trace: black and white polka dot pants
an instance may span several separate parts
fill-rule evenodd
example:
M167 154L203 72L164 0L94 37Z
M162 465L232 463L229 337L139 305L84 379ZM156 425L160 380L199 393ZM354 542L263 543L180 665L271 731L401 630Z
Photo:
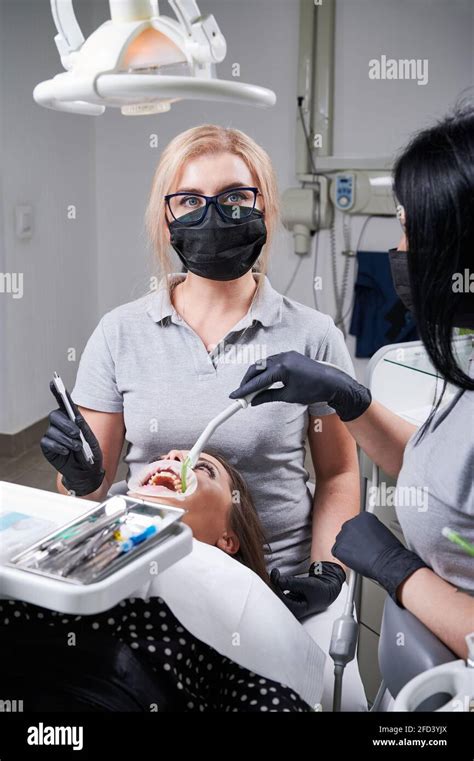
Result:
M132 598L121 602L114 609L92 616L75 616L55 612L19 601L0 601L0 621L3 627L30 627L31 633L49 627L57 635L63 628L65 633L77 632L78 637L93 637L95 633L116 637L127 644L151 669L163 692L173 695L173 705L177 706L176 710L187 712L305 712L310 710L309 706L288 687L249 671L201 641L185 630L161 598L146 600Z

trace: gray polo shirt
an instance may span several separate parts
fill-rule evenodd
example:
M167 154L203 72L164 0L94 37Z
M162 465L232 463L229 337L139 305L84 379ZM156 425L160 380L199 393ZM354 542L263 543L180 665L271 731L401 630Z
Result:
M212 418L230 404L229 393L238 386L248 366L276 353L294 349L310 357L333 362L353 375L353 367L341 333L329 316L279 295L266 280L250 310L210 354L202 341L174 310L165 286L144 297L116 308L104 316L90 338L83 352L72 397L78 405L104 412L124 412L127 446L128 480L146 463L172 448L189 449ZM271 403L240 411L216 431L210 444L238 468L248 483L272 551L268 567L279 566L284 572L295 573L307 570L310 552L312 498L307 486L308 474L304 467L305 444L310 414L316 416L332 415L333 409L323 403L310 406L280 403Z
M423 438L417 443L417 433L413 435L406 446L402 467L397 481L396 512L409 548L416 552L434 572L457 587L474 595L474 559L442 535L442 528L448 526L474 545L474 391L459 391L449 403L435 416ZM424 490L425 499L416 499L417 492L412 491L414 498L410 500L410 490L414 487ZM469 375L474 378L474 361L471 357Z

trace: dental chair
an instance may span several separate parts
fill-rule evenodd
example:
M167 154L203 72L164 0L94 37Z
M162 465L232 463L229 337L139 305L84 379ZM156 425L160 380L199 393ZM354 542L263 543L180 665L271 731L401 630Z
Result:
M399 608L388 596L385 602L381 627L378 652L379 667L382 675L382 681L371 709L372 712L385 711L391 700L396 698L401 689L416 676L437 666L456 660L457 656L451 651L409 611ZM347 637L347 629L338 630L338 642L343 641L343 649L346 653L344 659L346 663L355 656L356 643L353 639L356 634L357 624L353 624ZM417 710L434 711L448 700L450 696L445 693L439 693L422 702ZM108 492L108 496L126 494L128 490L127 482L123 480L112 484ZM372 472L372 482L376 481L378 473ZM311 482L310 487L313 491L315 485ZM351 584L356 587L356 578ZM352 645L347 642L353 640Z
M390 697L395 699L404 686L415 677L435 667L457 660L457 656L450 650L408 610L400 608L387 596L384 607L380 635L378 653L379 666L382 676L382 681L373 705L370 711L377 712L384 709ZM425 700L417 707L416 711L435 711L449 700L451 696L446 693L438 693Z

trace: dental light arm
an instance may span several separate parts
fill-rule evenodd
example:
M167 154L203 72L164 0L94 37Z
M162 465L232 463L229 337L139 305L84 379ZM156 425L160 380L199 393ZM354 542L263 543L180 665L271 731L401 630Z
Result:
M51 0L51 8L54 22L58 33L54 39L63 65L65 69L70 69L72 65L70 58L71 54L80 49L84 42L84 38L78 23L74 12L72 0Z
M54 38L63 67L68 71L73 68L75 56L84 43L84 37L76 18L73 6L73 0L50 0L53 19L58 33ZM104 107L78 101L74 103L61 103L54 101L55 105L48 106L66 112L90 115L100 115L105 111ZM42 103L35 97L36 87L34 93L35 100L45 106L46 102Z
M72 0L50 0L52 13L57 32L55 41L65 72L37 85L32 95L39 105L59 111L92 115L101 115L107 106L118 108L126 115L149 114L168 111L174 101L184 99L210 100L269 107L276 102L275 93L268 89L235 81L219 80L215 73L215 65L223 60L226 54L226 41L213 15L201 13L195 0L168 0L177 18L160 15L157 0L109 0L111 17L85 40L75 15Z
M225 57L227 50L226 41L219 28L213 15L202 16L195 0L169 0L169 3L183 27L192 38L196 45L195 55L198 61L201 57L200 51L207 48L210 54L210 59L215 63L221 62ZM204 64L208 58L206 57L202 61Z
M192 24L199 19L201 15L196 0L169 0L169 2L179 19L186 27L188 32L191 32Z

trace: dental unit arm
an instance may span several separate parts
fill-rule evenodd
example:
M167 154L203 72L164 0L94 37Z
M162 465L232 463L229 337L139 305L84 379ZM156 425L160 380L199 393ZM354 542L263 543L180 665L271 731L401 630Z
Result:
M65 72L37 85L33 93L34 100L43 107L65 112L88 115L101 115L108 106L119 108L125 116L169 112L172 103L181 99L210 100L268 107L275 105L276 97L273 91L259 86L233 81L219 80L215 74L215 64L223 62L227 50L226 41L213 15L201 13L195 0L168 0L177 18L160 15L157 0L109 0L111 17L85 40L75 15L72 0L50 0L53 18L57 31L55 41Z

